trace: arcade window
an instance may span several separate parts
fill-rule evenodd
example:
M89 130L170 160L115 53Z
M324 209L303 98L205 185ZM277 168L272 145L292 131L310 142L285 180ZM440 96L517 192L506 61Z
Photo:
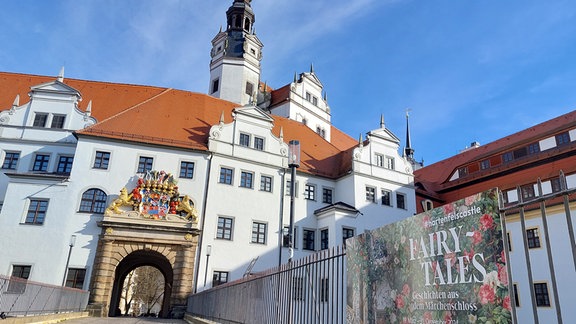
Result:
M50 157L48 154L36 154L34 162L32 171L39 171L43 172L47 171L49 161Z
M392 206L391 201L392 196L392 192L388 190L384 189L382 189L381 192L382 198L381 196L382 204L383 205L388 206Z
M218 220L217 234L216 237L217 239L232 240L233 224L233 220L232 218L224 217L219 217Z
M253 180L254 174L250 172L242 171L241 174L240 183L240 187L249 188L253 188Z
M110 152L98 151L97 150L95 156L94 161L93 168L98 169L104 169L104 170L108 169L110 157Z
M267 224L265 223L257 222L253 222L252 229L252 243L262 244L266 244L266 232Z
M329 233L328 229L322 229L320 232L320 249L323 250L328 249L329 241Z
M367 185L366 190L366 201L373 202L375 202L375 188L373 187L368 187Z
M228 282L228 278L229 274L228 272L220 271L214 271L213 274L212 286L215 287L217 286L225 283Z
M20 152L6 152L4 160L2 165L2 169L6 169L15 170L20 156Z
M333 190L329 188L323 188L322 198L322 202L324 203L331 204L333 203Z
M144 173L152 170L153 162L153 158L151 157L140 156L139 159L138 169L137 172L140 173Z
M222 167L220 170L219 184L220 183L232 185L233 174L233 170L229 168Z
M250 145L250 134L240 133L239 145L247 147L251 146Z
M305 229L303 231L303 249L305 250L314 251L315 249L315 230L311 230Z
M90 213L94 213L103 214L106 208L107 196L105 192L99 189L93 188L84 192L82 195L79 212Z
M180 167L180 178L192 179L194 174L194 162L192 162L182 161Z
M79 289L82 289L84 284L86 272L86 269L76 268L69 268L68 271L66 280L65 285L67 287Z
M548 290L547 283L534 283L534 290L536 301L536 303L538 307L549 307L550 305L549 293Z
M29 204L25 221L25 224L29 224L40 225L44 222L47 210L48 205L48 201L46 200L31 199Z
M64 115L53 115L51 124L51 128L61 129L64 128L64 124L66 116Z
M261 177L260 190L262 191L271 192L272 190L272 177L262 175Z
M71 156L60 156L57 168L57 173L64 174L70 174L74 158Z
M316 194L315 196L316 190L316 186L311 184L306 184L305 187L304 198L308 200L316 200Z
M48 114L46 113L36 113L35 116L33 123L33 127L45 127L47 122Z
M342 242L344 246L346 241L349 238L354 237L354 229L350 228L343 227L342 232L343 241Z
M526 229L527 242L529 248L538 248L542 245L540 245L540 240L538 230L537 228Z
M570 143L570 137L568 132L564 132L564 133L557 134L555 137L557 145L558 146L565 145Z
M406 195L398 193L396 195L396 202L397 208L402 209L406 209L406 204L405 206L406 199Z

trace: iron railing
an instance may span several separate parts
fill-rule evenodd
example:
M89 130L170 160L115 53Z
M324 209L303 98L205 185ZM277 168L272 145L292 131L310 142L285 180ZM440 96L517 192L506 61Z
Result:
M189 296L187 312L191 315L223 323L345 323L346 270L345 257L345 251L342 247L324 250L305 258L259 273Z
M25 279L14 277L0 276L0 313L3 316L27 316L79 311L83 311L87 306L89 295L88 291L34 282Z

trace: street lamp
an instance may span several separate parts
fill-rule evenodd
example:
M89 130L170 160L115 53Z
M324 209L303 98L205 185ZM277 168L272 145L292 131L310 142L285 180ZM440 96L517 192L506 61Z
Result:
M289 237L289 257L288 262L292 261L294 253L293 246L294 248L294 214L295 192L296 170L300 164L300 144L298 140L290 140L288 146L289 144L289 150L288 165L291 169L290 196L290 210Z
M62 283L62 286L65 286L66 281L67 277L69 263L71 255L72 249L74 247L76 240L76 235L71 235L69 243L69 249L66 263L64 275Z
M206 285L207 279L208 270L209 258L211 254L211 250L212 246L211 245L207 245L206 248L206 265L205 272L204 285L204 289L206 289Z

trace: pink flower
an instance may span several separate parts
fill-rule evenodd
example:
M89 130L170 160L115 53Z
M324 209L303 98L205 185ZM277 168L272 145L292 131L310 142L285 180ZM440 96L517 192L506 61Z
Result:
M429 215L425 215L422 219L422 226L426 228L430 227L430 217Z
M451 323L452 317L451 318L451 313L449 312L445 312L444 318L444 322L447 323Z
M498 278L502 285L507 286L508 284L508 279L507 270L506 266L499 264L497 265L498 269Z
M507 296L503 299L502 306L503 307L506 309L511 310L510 297L509 295Z
M448 204L443 206L444 213L447 215L453 212L454 212L454 205L452 204Z
M477 198L475 194L474 196L470 196L465 198L465 205L468 206L472 205L476 200Z
M471 248L470 251L465 251L463 252L464 256L467 256L470 261L470 263L473 258L475 254L475 252L473 248Z
M404 284L402 292L404 296L408 296L410 293L410 288L408 284Z
M404 300L402 295L397 295L395 303L396 303L396 307L397 309L401 309L404 308L405 305Z
M481 227L486 230L487 229L491 229L494 225L494 221L492 217L488 214L484 214L480 219Z
M489 303L493 303L494 301L495 296L494 289L489 284L486 284L482 285L479 291L479 293L480 303L484 305Z
M480 231L474 231L474 233L472 237L473 243L474 244L479 244L482 240L482 235Z

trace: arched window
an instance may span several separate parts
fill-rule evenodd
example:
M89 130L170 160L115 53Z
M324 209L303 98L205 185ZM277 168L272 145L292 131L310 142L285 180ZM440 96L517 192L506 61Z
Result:
M83 193L79 210L81 212L92 213L96 213L103 214L106 208L107 196L105 192L99 189L92 188L88 190Z
M245 19L244 26L244 30L248 32L250 32L251 21L250 20L247 16Z
M241 15L237 15L235 18L235 27L240 28L242 27L242 17Z

